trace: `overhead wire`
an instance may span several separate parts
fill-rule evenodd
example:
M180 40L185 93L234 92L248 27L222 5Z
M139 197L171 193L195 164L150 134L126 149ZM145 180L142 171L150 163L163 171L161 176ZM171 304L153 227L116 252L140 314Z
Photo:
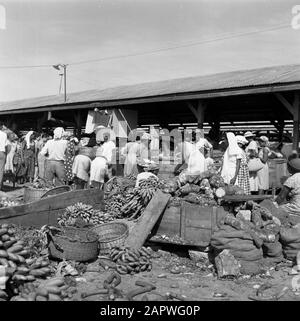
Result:
M169 51L184 48L196 46L204 44L213 43L219 41L251 35L266 32L283 29L291 26L286 24L282 24L272 27L263 29L251 31L235 34L231 34L224 36L220 36L213 39L209 39L195 42L191 42L184 44L161 48L156 49L148 51L146 51L130 54L119 55L99 58L68 63L68 65L74 66L79 65L91 63L95 63L105 61L134 57L148 55L166 51ZM11 65L9 66L0 66L0 69L14 69L37 68L46 68L51 67L55 64L42 64L38 65L22 65L16 66Z

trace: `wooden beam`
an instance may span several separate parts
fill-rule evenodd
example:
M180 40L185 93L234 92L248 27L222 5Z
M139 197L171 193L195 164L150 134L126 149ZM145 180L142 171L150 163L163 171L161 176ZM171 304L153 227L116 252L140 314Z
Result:
M294 96L294 100L293 104L294 114L293 133L293 149L298 151L299 147L299 115L300 115L299 111L300 107L299 100L299 93L295 93Z
M282 95L284 94L278 93L274 93L274 94L277 98L284 106L293 116L293 105L289 103L287 99Z
M197 104L195 108L192 103L189 101L188 100L187 105L192 112L196 118L197 119L198 127L199 129L203 129L204 117L204 113L206 109L207 105L206 103L198 99Z

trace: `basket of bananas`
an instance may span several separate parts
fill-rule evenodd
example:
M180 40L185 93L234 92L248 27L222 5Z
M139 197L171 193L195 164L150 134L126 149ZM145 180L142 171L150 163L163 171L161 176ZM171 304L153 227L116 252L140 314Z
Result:
M128 228L127 224L126 224L122 222L110 222L112 223L107 223L99 225L91 229L94 233L98 235L99 248L100 254L108 254L112 248L120 246L123 246L124 242L128 236L129 232L129 228Z

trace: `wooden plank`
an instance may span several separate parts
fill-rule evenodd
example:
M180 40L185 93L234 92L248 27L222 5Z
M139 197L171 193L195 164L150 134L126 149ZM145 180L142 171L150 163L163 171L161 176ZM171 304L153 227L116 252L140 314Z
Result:
M227 195L222 198L224 201L233 202L238 202L251 201L249 200L256 201L261 201L267 199L271 199L272 197L272 195Z
M50 196L44 199L34 202L22 205L5 208L0 209L0 223L5 223L20 224L26 226L31 226L40 227L48 224L53 225L57 225L57 216L64 211L66 207L74 204L80 202L91 205L95 208L101 208L103 204L103 192L98 190L88 189L90 190L79 190L63 193L56 195Z
M138 249L141 248L148 237L152 229L164 211L166 207L171 196L170 194L166 194L158 190L148 205L145 210L143 214L139 219L135 226L130 233L126 241L125 242L127 246Z

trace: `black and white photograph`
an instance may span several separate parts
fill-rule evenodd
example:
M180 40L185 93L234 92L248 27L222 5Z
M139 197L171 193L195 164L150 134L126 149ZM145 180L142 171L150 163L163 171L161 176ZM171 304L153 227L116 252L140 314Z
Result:
M78 302L76 308L91 313L84 302L92 302L96 318L176 317L199 318L204 310L221 313L224 302L259 302L300 301L300 0L0 0L0 301L8 308L19 302L56 302L71 313L70 302Z

